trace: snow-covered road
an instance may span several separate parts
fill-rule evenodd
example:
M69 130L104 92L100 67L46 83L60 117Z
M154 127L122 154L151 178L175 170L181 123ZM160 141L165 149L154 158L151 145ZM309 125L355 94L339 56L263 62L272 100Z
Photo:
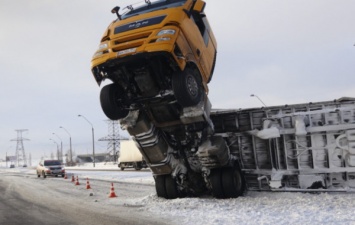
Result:
M108 208L118 212L127 209L134 215L141 215L153 221L162 222L168 224L214 224L320 224L355 224L355 194L339 193L323 193L319 194L297 193L248 192L245 196L235 199L218 200L207 196L200 198L188 198L169 200L158 198L155 193L154 181L149 171L80 171L68 170L68 172L79 176L83 183L80 187L74 186L70 181L59 178L50 178L46 180L36 178L33 170L14 169L11 173L19 173L30 178L26 180L44 185L50 184L60 186L60 191L68 196L68 201L75 199L83 203L96 207L99 213ZM112 199L107 198L109 182L114 182L118 198ZM84 184L87 176L91 181L93 196L89 196Z

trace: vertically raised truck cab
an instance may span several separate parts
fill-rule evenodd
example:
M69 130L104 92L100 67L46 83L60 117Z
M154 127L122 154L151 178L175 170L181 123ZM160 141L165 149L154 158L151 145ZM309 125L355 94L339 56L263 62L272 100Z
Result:
M204 11L206 3L200 0L145 0L140 3L128 6L122 9L115 7L111 12L117 15L117 19L111 23L104 33L99 46L92 59L92 72L96 81L100 85L106 78L112 82L102 88L100 96L101 107L106 116L112 120L120 120L121 125L130 133L156 178L158 196L169 198L179 197L183 190L193 189L191 184L195 182L197 187L204 182L199 168L197 173L190 168L188 160L199 147L213 131L213 126L209 116L211 105L208 99L208 84L211 80L216 60L217 46L215 38ZM172 188L165 191L166 184Z

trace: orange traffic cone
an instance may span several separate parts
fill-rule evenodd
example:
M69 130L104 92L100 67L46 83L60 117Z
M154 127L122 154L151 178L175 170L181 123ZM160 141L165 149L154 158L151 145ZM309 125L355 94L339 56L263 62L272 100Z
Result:
M73 174L72 177L71 182L75 182L75 179Z
M89 184L89 179L87 177L86 185L86 189L91 189L90 182Z
M79 180L77 175L75 185L78 186L76 185L80 185Z
M107 197L112 198L118 197L117 196L114 191L114 187L112 182L111 185L111 190L109 196Z

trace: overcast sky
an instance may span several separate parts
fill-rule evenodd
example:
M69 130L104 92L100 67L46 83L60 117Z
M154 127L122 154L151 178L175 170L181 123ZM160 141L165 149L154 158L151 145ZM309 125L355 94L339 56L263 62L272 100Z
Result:
M74 151L78 154L92 153L91 125L77 115L82 113L94 126L96 140L107 135L106 117L102 112L99 101L100 89L97 85L90 71L90 61L106 28L115 17L110 11L116 5L124 6L138 0L0 0L0 136L0 159L6 158L4 154L15 155L16 143L10 140L17 137L16 129L29 129L22 136L31 140L24 142L26 154L32 153L33 165L43 154L48 156L57 148L50 138L60 142L52 133L56 133L63 141L64 150L69 149L69 135L60 126L64 127L71 133ZM278 105L316 101L330 100L345 96L355 97L355 46L355 0L240 0L206 0L207 5L205 10L218 42L218 54L215 72L211 83L209 96L214 108L237 108L258 107L262 104L255 98L251 98L250 94L256 94L268 105ZM106 152L106 142L96 142L96 152Z

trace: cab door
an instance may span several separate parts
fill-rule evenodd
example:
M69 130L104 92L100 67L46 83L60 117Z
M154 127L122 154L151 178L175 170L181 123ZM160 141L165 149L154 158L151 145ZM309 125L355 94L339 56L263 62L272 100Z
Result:
M209 82L212 76L215 61L216 57L216 41L206 16L204 13L196 10L192 10L189 19L183 23L182 28L185 37L188 42L196 60L196 62L201 70L201 74L205 83Z
M207 77L208 82L210 81L212 76L216 59L216 41L213 33L210 26L207 18L205 14L203 13L199 13L195 12L194 14L193 12L193 18L199 30L201 36L204 42L200 44L199 48L201 52L200 59L199 57L199 62Z

